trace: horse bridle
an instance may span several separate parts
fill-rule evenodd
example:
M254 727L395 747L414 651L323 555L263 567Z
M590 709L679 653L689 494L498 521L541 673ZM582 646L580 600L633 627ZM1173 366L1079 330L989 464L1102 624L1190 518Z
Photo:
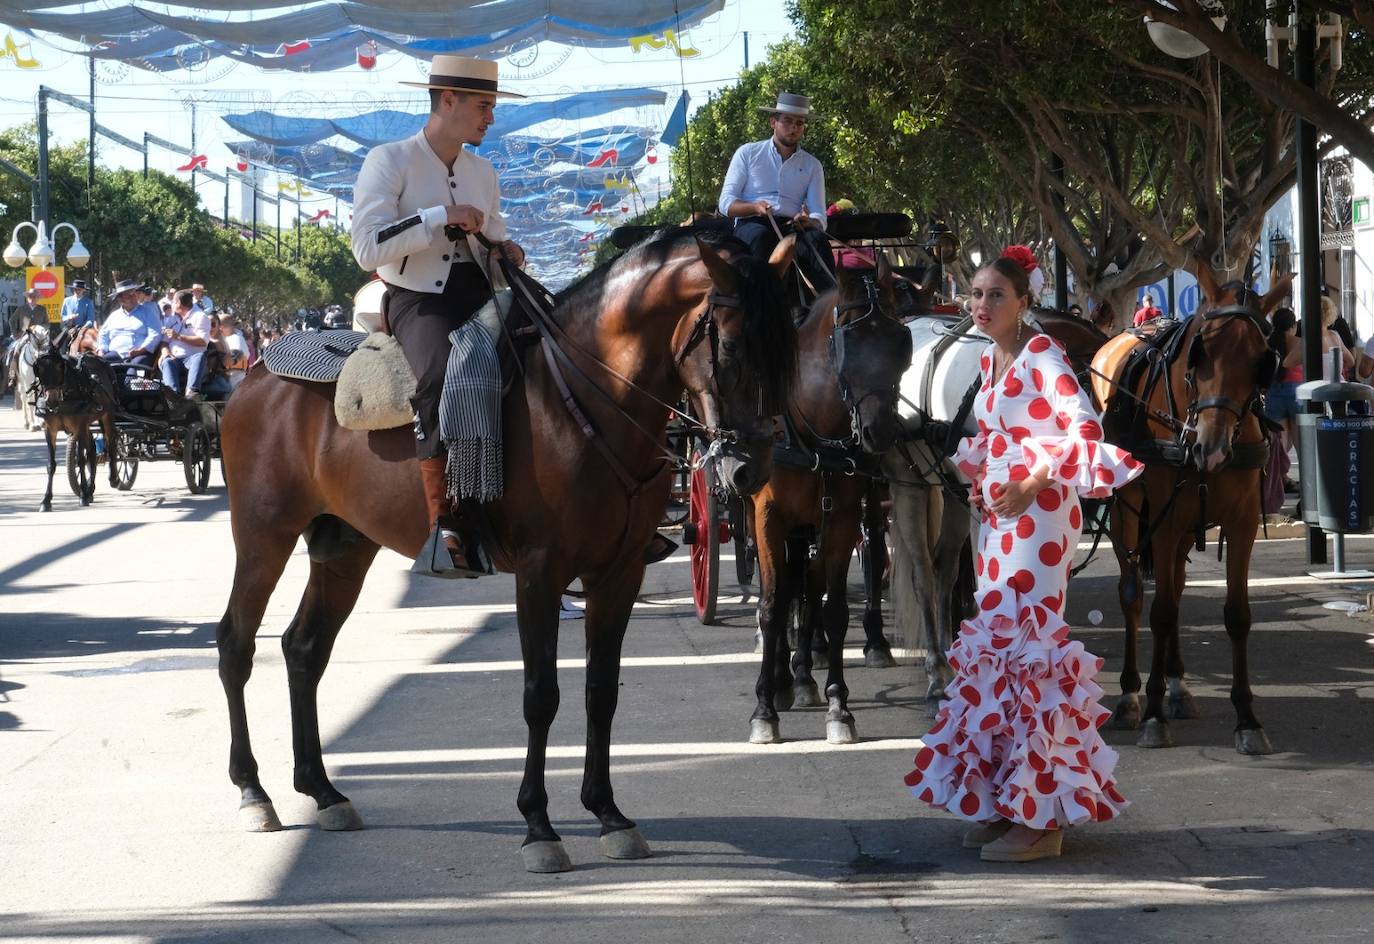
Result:
M885 390L871 390L856 399L844 372L844 366L846 347L845 336L871 318L888 316L882 310L878 286L874 275L867 274L862 277L865 290L865 298L835 305L832 310L833 327L828 347L828 366L838 380L842 400L849 412L851 420L851 442L857 442L861 426L860 407L868 397L890 396L895 404L901 380ZM907 350L906 362L910 363L911 336L908 331L902 331ZM846 320L842 319L846 313L860 309L864 312L857 317Z
M1246 415L1252 412L1264 388L1272 382L1276 366L1274 354L1268 351L1257 372L1249 395L1245 401L1240 403L1228 397L1216 396L1191 400L1185 413L1184 421L1178 432L1178 441L1182 446L1187 433L1197 433L1197 421L1204 410L1220 410L1231 413L1236 419L1231 439L1233 444L1239 435L1242 421ZM1266 340L1271 329L1244 301L1249 292L1242 288L1239 301L1230 305L1208 311L1202 314L1203 323L1189 343L1184 376L1185 385L1190 392L1196 393L1195 368L1206 355L1206 324L1239 318L1252 325Z

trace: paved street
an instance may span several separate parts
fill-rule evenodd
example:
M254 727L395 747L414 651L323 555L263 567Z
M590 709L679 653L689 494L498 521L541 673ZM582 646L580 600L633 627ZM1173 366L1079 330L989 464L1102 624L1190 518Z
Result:
M615 863L598 855L595 820L581 808L580 622L563 623L563 700L550 751L551 812L577 868L558 877L525 874L517 850L525 827L514 806L524 750L519 657L509 576L472 583L411 583L401 558L383 551L336 650L320 696L327 764L369 825L362 833L326 834L314 827L313 803L293 793L286 681L277 640L295 608L307 570L303 548L293 559L264 622L248 703L256 752L286 830L245 834L236 825L237 792L226 776L228 732L213 640L234 567L225 492L216 468L208 495L189 495L176 463L143 464L132 492L113 492L102 477L93 506L81 509L59 472L53 512L39 515L44 449L6 404L0 414L0 942L130 942L779 941L950 942L1357 941L1374 939L1374 622L1321 607L1326 601L1363 601L1370 585L1307 579L1300 538L1261 543L1252 579L1257 710L1280 754L1248 759L1232 751L1229 662L1215 544L1194 558L1185 606L1184 653L1204 719L1174 724L1174 750L1142 752L1129 732L1106 733L1122 755L1117 777L1133 806L1117 822L1071 831L1061 861L988 866L958 845L963 824L916 803L901 781L933 715L912 657L890 671L853 668L849 675L861 744L827 747L820 709L784 715L784 745L746 744L754 676L752 607L734 600L721 627L698 626L692 610L685 554L652 568L629 632L616 734L616 797L656 850L652 860ZM1071 584L1067 618L1091 650L1107 658L1102 685L1113 695L1123 647L1109 553ZM1374 539L1349 539L1351 565L1374 566Z

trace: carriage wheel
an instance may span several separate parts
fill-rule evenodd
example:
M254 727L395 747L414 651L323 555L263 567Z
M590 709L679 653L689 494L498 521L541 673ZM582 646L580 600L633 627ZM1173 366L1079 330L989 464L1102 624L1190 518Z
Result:
M207 491L209 483L212 450L209 434L201 424L194 424L187 428L183 437L182 450L183 467L188 488L194 494L202 494Z
M88 486L87 473L85 458L85 445L80 437L68 435L66 439L65 456L65 461L68 484L73 494L80 498L85 492Z
M133 487L139 469L139 459L133 452L131 438L127 432L122 430L117 430L119 459L116 464L116 475L115 486L118 490L127 491Z
M747 598L752 590L757 560L757 551L754 539L750 517L750 505L747 499L735 497L730 503L729 518L734 544L736 577L742 593Z
M690 537L693 598L699 621L705 625L714 625L719 587L719 562L723 527L729 527L721 521L716 496L716 475L713 462L692 471L690 482L689 519L684 529L684 542Z

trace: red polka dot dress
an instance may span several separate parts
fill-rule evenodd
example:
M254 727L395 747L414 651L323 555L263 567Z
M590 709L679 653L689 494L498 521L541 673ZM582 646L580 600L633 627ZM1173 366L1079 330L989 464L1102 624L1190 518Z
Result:
M1103 662L1068 637L1069 628L1062 617L1068 576L1083 520L1078 497L1104 497L1139 474L1143 467L1126 452L1102 441L1101 421L1077 381L1061 345L1043 334L1032 338L994 386L991 381L991 349L982 358L983 383L974 405L979 434L964 440L953 460L971 481L974 500L981 509L980 549L976 560L978 613L964 624L948 656L956 677L906 781L918 799L974 822L1001 817L1039 830L1113 818L1127 804L1111 778L1118 754L1103 742L1098 729L1110 713L1098 703L1103 691L1093 680ZM1019 518L998 520L990 508L1009 480L1018 480L1046 468L1051 480Z

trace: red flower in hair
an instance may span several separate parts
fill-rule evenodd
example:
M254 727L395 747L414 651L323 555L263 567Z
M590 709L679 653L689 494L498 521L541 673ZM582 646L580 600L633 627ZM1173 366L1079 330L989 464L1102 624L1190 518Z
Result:
M1019 265L1028 275L1039 267L1039 263L1032 251L1025 245L1016 244L1007 246L1002 253L1002 257L1010 259Z

